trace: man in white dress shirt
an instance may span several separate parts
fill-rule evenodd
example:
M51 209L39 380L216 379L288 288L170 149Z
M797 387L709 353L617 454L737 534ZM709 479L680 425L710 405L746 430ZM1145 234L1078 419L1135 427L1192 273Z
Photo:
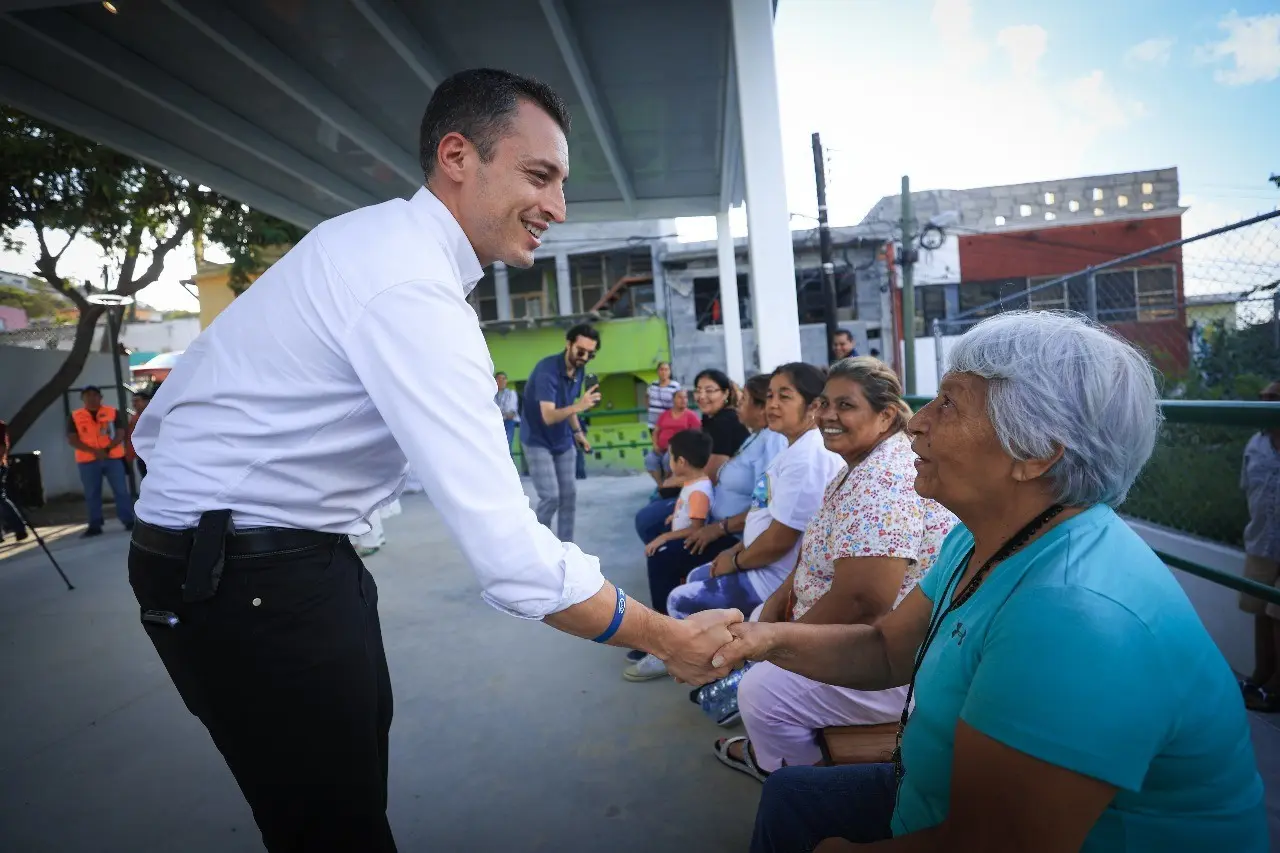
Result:
M423 119L420 145L426 185L413 196L354 211L319 225L227 309L186 352L138 423L132 441L149 469L138 505L128 570L145 628L188 708L204 723L245 794L269 851L394 851L386 813L391 690L378 619L376 587L347 538L368 529L366 518L399 495L411 465L480 581L483 598L499 610L587 639L656 653L678 678L701 684L728 672L710 667L713 652L732 639L726 625L743 617L736 611L717 611L683 623L659 616L626 596L602 577L597 560L538 524L508 453L489 353L467 296L489 262L528 268L549 224L564 221L568 114L549 87L505 72L479 69L452 76L434 92Z

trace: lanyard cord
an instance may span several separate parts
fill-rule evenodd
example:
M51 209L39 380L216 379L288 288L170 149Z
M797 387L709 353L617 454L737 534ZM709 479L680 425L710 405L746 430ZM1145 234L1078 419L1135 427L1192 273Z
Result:
M896 780L900 783L905 773L901 752L902 739L908 720L917 676L928 651L946 618L971 598L985 577L995 565L1008 558L1026 544L1029 539L1047 523L1065 509L1061 504L1054 504L1018 531L990 558L982 565L962 591L951 600L952 594L974 554L974 547L970 548L944 586L943 594L931 618L924 641L918 649L914 662L906 699L899 723L893 758ZM950 604L944 607L940 604L949 600Z

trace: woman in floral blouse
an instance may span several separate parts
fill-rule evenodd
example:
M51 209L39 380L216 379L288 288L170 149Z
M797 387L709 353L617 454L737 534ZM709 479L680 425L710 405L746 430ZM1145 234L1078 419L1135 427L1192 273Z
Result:
M843 457L847 467L827 485L822 506L806 527L797 563L790 576L761 607L757 620L837 624L872 623L895 607L928 570L956 519L948 510L915 494L915 458L904 428L911 415L895 373L879 359L855 356L832 365L816 417L827 449ZM766 662L755 665L742 678L737 698L748 736L717 740L714 751L723 763L761 780L782 765L813 765L822 758L815 734L826 726L885 723L899 719L905 700L905 687L867 693L815 682Z

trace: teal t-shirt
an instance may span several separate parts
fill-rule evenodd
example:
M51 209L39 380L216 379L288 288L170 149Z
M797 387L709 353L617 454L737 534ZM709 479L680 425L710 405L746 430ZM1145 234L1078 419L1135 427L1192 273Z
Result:
M1263 787L1252 746L1249 725L1235 677L1168 568L1109 507L1099 505L1063 522L994 569L969 601L945 619L922 664L915 690L915 708L902 740L905 774L893 820L895 836L941 824L948 811L955 729L958 719L1001 743L1039 759L1106 782L1120 789L1081 848L1087 853L1205 851L1267 853L1269 846ZM936 609L956 568L974 542L967 528L958 525L944 543L934 567L918 586Z

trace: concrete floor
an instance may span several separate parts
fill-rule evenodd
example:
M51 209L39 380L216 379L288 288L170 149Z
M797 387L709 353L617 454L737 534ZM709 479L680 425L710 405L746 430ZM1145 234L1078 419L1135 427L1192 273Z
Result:
M688 703L687 690L667 680L635 685L621 679L623 654L499 614L480 601L477 587L435 513L422 495L404 499L404 514L387 522L388 546L367 561L379 584L383 625L395 694L389 813L401 851L615 851L743 851L748 845L760 785L718 765L709 746L722 732ZM126 576L127 537L109 521L110 534L92 541L64 535L52 547L77 589L69 593L39 550L0 548L0 850L27 853L129 853L154 847L193 853L246 853L263 850L249 811L203 728L186 712L140 627ZM642 555L630 519L653 486L648 478L597 477L580 484L578 542L601 559L607 576L646 598ZM1254 714L1254 739L1268 789L1274 839L1280 839L1280 723Z
M633 685L622 680L623 650L600 647L500 614L479 600L478 587L429 503L420 495L404 499L404 514L387 522L388 546L366 562L379 583L381 613L397 708L391 733L390 818L401 851L445 851L743 851L748 845L760 785L718 764L710 746L722 732L689 703L687 690L668 680ZM108 534L97 540L59 539L53 551L77 588L69 593L38 549L0 560L0 850L27 853L132 853L147 848L189 853L246 853L263 849L248 808L201 725L187 713L141 629L126 574L127 536L111 521ZM608 576L646 598L643 555L630 520L653 486L650 479L599 477L580 484L577 542L600 558Z

